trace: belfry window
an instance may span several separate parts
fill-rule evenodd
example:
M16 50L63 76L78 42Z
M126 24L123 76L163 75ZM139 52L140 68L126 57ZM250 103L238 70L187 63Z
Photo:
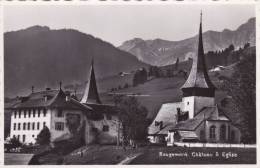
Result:
M215 139L216 137L216 132L215 134L216 130L216 126L212 125L210 128L210 139Z

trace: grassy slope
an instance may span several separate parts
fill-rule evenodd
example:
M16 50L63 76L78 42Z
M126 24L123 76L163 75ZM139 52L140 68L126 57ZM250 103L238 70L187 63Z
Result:
M179 76L180 77L164 78L157 78L140 85L136 87L131 87L129 88L116 91L116 93L134 93L144 95L146 96L137 96L138 99L142 105L146 107L149 111L148 119L149 118L154 118L162 104L165 103L181 101L182 93L180 89L180 87L184 84L185 80L183 77ZM226 96L225 92L221 90L217 90L216 93L216 98L217 102ZM103 101L106 102L111 103L112 101L112 96L107 95L107 93L103 93L101 97L102 97ZM214 73L211 73L210 75L213 82L217 87L219 84L219 80L214 75Z

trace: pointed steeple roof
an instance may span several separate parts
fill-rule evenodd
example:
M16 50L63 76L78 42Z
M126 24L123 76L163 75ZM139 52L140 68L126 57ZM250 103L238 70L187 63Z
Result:
M101 104L101 103L98 92L97 87L95 75L94 68L94 61L92 58L90 71L89 73L88 80L84 93L82 100L81 98L81 103L94 103Z
M202 14L201 12L200 18L200 22L198 47L198 51L197 55L193 58L193 62L191 70L188 78L182 87L182 89L189 88L206 88L215 89L215 87L210 80L209 76L208 75L205 60L204 50L203 47L202 28Z

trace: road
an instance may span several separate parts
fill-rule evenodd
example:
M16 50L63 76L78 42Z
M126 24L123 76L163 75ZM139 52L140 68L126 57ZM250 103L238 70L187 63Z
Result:
M5 153L4 155L4 159L5 165L28 165L28 163L31 159L33 155L34 154L28 154L12 153Z

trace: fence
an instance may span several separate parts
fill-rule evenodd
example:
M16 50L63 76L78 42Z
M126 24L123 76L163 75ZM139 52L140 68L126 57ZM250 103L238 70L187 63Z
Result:
M174 145L184 147L204 147L225 148L256 148L256 144L235 144L219 143L191 143L179 142L176 142L172 143L167 143L167 146L172 146Z

